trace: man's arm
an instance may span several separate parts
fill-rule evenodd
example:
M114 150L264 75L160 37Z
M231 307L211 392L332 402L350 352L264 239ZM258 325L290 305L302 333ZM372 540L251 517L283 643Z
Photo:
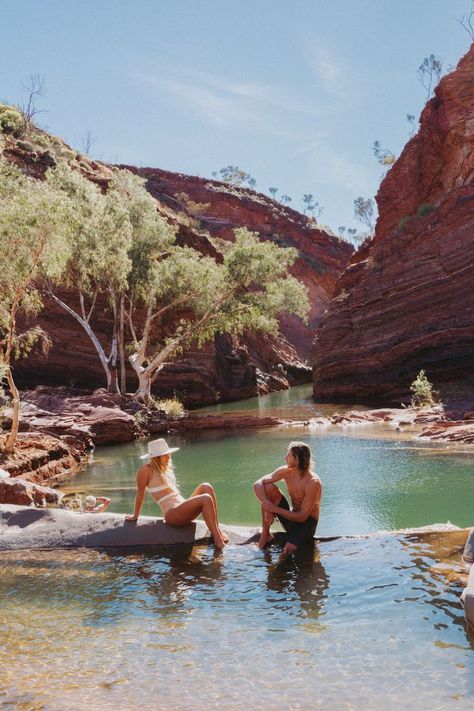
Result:
M300 511L289 511L277 506L269 501L263 501L262 504L264 509L269 512L280 515L289 520L297 522L303 522L307 519L317 502L320 495L322 485L320 481L313 481L309 484L305 493Z
M265 484L275 483L276 482L283 479L288 470L287 467L280 467L271 474L262 477L256 481L253 486L254 492L258 500L262 503L268 501L265 490Z

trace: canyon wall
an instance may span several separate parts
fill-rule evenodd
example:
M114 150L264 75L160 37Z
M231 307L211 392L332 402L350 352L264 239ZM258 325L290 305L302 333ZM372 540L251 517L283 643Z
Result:
M336 293L320 325L313 345L314 395L319 400L401 401L409 399L409 385L422 367L443 397L472 397L474 393L474 202L474 44L454 71L443 78L421 115L419 131L409 142L383 181L376 197L379 213L374 239L356 253L338 282Z
M324 310L333 294L337 279L349 261L354 248L341 240L318 229L309 218L259 193L220 182L155 169L120 166L141 175L146 181L147 188L157 201L157 210L178 227L177 240L217 259L221 259L220 240L232 240L234 228L244 226L259 233L260 239L271 241L278 245L296 247L299 255L290 272L307 286L311 307L308 324L288 314L281 317L281 334L275 337L252 335L236 338L222 335L202 348L192 348L162 370L154 383L154 392L160 397L177 396L190 406L243 398L287 387L298 382L309 382L312 374L308 363L313 335ZM105 385L103 370L90 340L76 321L45 297L45 308L37 320L52 338L52 346L47 357L34 353L16 364L15 373L19 386L31 388L38 384L84 388L97 388ZM41 180L48 168L54 166L58 151L89 179L106 189L111 173L110 167L77 154L54 137L49 137L54 148L47 150L7 136L4 156L31 175ZM105 299L97 305L97 315L92 325L100 341L106 345L110 332L111 319ZM137 385L131 368L128 373L127 390L133 390ZM159 327L168 333L173 330L173 321L164 319ZM179 318L182 314L174 314L173 319ZM75 297L65 292L69 300Z

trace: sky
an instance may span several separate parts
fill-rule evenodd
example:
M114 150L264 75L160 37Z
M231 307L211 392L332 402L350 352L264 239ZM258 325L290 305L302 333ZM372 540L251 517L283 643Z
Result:
M25 96L24 85L32 73L45 78L46 90L39 103L38 123L80 150L88 131L92 139L91 156L110 162L154 167L206 177L228 165L237 165L255 178L257 190L267 193L270 186L292 198L291 206L302 211L302 196L309 193L325 208L318 220L336 230L340 226L364 228L352 215L355 197L375 197L383 170L371 152L375 139L398 156L411 132L405 114L419 115L426 101L426 93L416 73L424 58L432 54L441 59L445 68L454 67L470 46L470 37L457 21L473 6L472 0L246 0L0 0L0 101L19 104Z

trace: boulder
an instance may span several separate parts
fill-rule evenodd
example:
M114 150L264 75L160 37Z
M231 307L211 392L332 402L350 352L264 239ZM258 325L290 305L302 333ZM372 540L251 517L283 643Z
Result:
M0 504L13 504L27 506L44 506L47 504L58 504L62 497L62 493L54 489L45 486L41 486L28 481L16 478L0 478Z

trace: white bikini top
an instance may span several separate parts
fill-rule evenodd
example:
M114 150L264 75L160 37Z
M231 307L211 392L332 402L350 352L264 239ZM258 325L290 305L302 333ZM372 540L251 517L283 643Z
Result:
M151 487L147 487L149 492L153 494L165 490L170 489L170 487L166 485L161 485L159 486ZM167 499L173 497L179 496L179 493L175 491L171 491L171 493L165 495L156 499L156 500L160 505Z

